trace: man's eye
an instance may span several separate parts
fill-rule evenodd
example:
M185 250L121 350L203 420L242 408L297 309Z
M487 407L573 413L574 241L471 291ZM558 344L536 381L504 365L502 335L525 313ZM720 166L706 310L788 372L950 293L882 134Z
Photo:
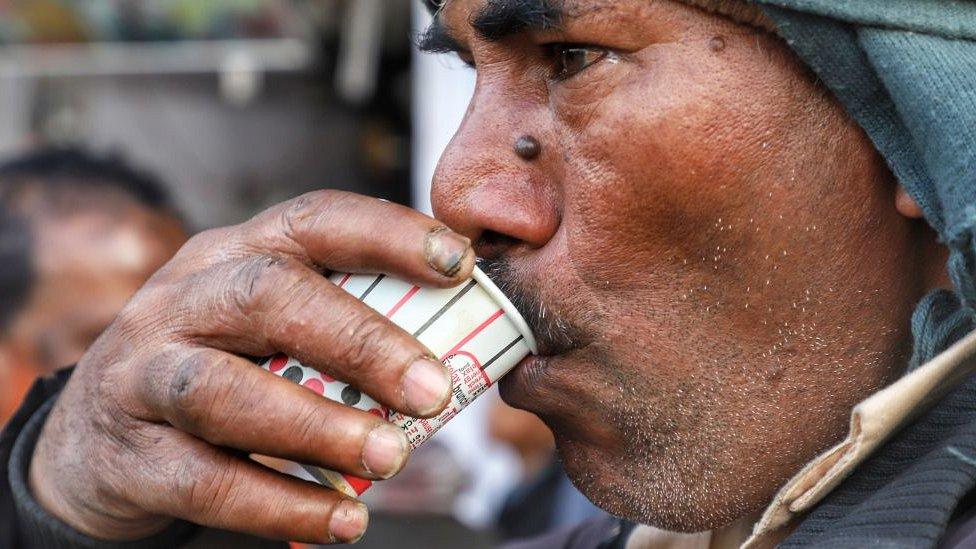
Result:
M557 79L565 79L571 77L607 56L608 51L601 48L579 46L563 45L558 44L553 46L553 54L555 65L555 72L554 77Z

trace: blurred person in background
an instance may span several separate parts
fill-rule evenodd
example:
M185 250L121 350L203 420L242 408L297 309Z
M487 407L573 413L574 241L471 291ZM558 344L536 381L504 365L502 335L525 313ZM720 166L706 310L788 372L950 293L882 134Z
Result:
M118 157L97 156L75 148L42 148L0 163L0 336L0 422L5 422L34 378L75 363L115 316L131 295L178 249L188 236L161 183L150 174L134 168Z
M499 539L505 541L536 536L550 530L567 527L605 514L574 487L557 456L554 439L551 430L534 414L510 406L499 399L493 403L489 416L489 434L494 440L509 445L518 455L522 468L521 480L506 498L494 523Z

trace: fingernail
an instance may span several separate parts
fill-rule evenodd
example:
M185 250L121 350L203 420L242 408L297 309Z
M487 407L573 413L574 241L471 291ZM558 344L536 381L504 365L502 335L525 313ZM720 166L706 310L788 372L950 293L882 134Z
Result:
M366 438L362 455L362 464L366 470L385 479L391 477L401 469L407 455L408 442L405 434L402 429L388 423L381 423L370 431Z
M422 358L411 364L404 375L402 382L403 395L406 406L415 413L423 416L427 416L442 408L451 395L451 379L446 367L439 362L426 358Z
M365 505L351 500L343 500L337 504L332 514L329 525L330 534L338 541L353 543L359 540L365 532L368 522L368 512Z
M427 261L430 266L445 276L454 277L460 269L464 258L470 248L470 240L467 238L452 231L446 227L440 226L427 233L425 244L425 252Z

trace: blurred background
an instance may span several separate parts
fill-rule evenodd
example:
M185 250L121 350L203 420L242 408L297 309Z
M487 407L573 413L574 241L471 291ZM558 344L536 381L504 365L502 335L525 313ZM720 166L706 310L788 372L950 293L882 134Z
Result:
M0 0L0 371L0 422L8 418L34 377L74 362L142 282L197 230L240 222L269 205L315 188L338 188L385 198L429 212L429 182L438 158L460 121L474 85L474 73L455 58L417 53L413 44L430 19L420 0ZM592 517L598 512L568 483L554 458L551 435L534 416L505 407L494 393L480 399L418 451L402 474L366 493L373 512L372 527L360 547L486 547Z

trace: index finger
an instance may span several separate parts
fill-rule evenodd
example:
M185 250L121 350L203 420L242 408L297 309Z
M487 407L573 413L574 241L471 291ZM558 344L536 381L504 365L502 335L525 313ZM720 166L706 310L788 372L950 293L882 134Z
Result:
M198 274L198 284L181 287L176 309L209 311L204 315L194 315L187 329L197 343L237 354L265 357L278 351L294 357L304 364L359 387L385 405L415 417L428 417L443 410L451 396L451 377L445 366L418 340L381 314L296 259L257 255L247 261L220 265Z
M450 287L471 276L475 258L469 239L451 230L438 221L410 208L378 199L341 191L326 190L309 193L264 211L242 226L244 243L258 253L288 254L326 269L353 272L380 272L395 275L415 283L438 287Z

